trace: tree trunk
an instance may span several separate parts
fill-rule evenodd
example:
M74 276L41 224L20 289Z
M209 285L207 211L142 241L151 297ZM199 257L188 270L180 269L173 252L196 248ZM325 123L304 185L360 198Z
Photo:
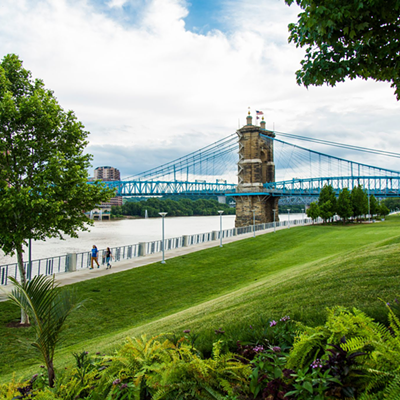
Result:
M55 374L54 370L53 361L51 360L49 361L48 362L47 369L48 371L49 387L53 388L54 386Z
M15 247L17 247L17 253L18 267L20 275L20 283L22 284L26 284L26 272L24 268L23 259L23 253L22 244L19 244ZM21 319L20 323L23 324L29 324L29 318L25 311L21 308Z

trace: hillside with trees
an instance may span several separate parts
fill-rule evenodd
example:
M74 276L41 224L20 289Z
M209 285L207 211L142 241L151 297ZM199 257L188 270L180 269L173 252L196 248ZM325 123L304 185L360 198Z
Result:
M115 218L118 217L128 216L145 217L146 211L149 218L159 217L159 212L167 212L169 216L199 216L218 215L218 210L223 210L225 215L231 215L235 214L235 209L225 204L217 203L219 201L203 199L193 200L185 198L180 200L163 199L155 198L150 198L146 200L138 202L132 202L128 201L121 206L113 206L111 210L111 216Z

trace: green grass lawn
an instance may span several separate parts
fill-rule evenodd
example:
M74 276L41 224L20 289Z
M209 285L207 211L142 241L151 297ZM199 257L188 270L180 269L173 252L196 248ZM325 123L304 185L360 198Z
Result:
M375 318L384 322L387 316L383 301L392 301L399 293L400 217L392 216L382 223L342 226L312 226L287 229L198 252L168 260L166 264L159 263L75 284L74 288L82 299L87 299L83 308L71 315L63 335L64 340L55 357L56 364L60 367L72 362L71 352L81 350L110 352L122 343L125 337L166 332L181 333L183 329L191 329L200 334L199 346L205 353L216 328L224 328L227 338L233 340L248 334L249 323L256 327L270 318L279 318L286 314L307 324L318 324L324 321L326 307L337 305L360 308ZM32 334L31 328L6 328L8 322L19 319L19 309L6 302L0 304L0 381L9 380L13 371L19 376L36 372L39 362L28 340Z

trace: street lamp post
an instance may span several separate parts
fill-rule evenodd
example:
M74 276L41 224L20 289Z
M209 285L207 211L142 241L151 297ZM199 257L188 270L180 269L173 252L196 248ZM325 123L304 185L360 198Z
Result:
M222 215L224 211L223 210L219 210L218 212L220 216L220 247L224 247L222 245Z
M290 228L290 209L287 209L288 213L288 228Z
M275 217L276 211L277 210L273 209L273 220L274 234L276 231L276 226Z
M167 214L167 212L160 212L159 214L162 218L162 259L161 263L164 264L165 264L165 252L164 233L164 218Z
M303 208L303 226L305 223L305 219L306 217L305 212L305 208Z
M255 239L256 234L255 236L255 214L256 210L253 209L252 211L253 213L253 236Z
M27 276L27 280L30 281L32 276L32 241L30 237L29 240L29 246L28 261Z

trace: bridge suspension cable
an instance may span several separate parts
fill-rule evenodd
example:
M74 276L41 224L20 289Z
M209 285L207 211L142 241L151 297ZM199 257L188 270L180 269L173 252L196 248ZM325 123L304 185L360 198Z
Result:
M396 158L400 158L400 153L391 152L383 150L369 148L341 143L335 142L314 138L313 138L275 131L275 134L281 136L299 140L320 144L327 145L333 147L343 148L362 152L376 154Z
M144 180L155 180L159 179L170 180L184 180L203 179L203 177L223 177L227 170L236 171L236 161L232 162L232 154L237 152L237 134L231 134L231 135L189 154L157 167L150 169L139 174L125 179Z

